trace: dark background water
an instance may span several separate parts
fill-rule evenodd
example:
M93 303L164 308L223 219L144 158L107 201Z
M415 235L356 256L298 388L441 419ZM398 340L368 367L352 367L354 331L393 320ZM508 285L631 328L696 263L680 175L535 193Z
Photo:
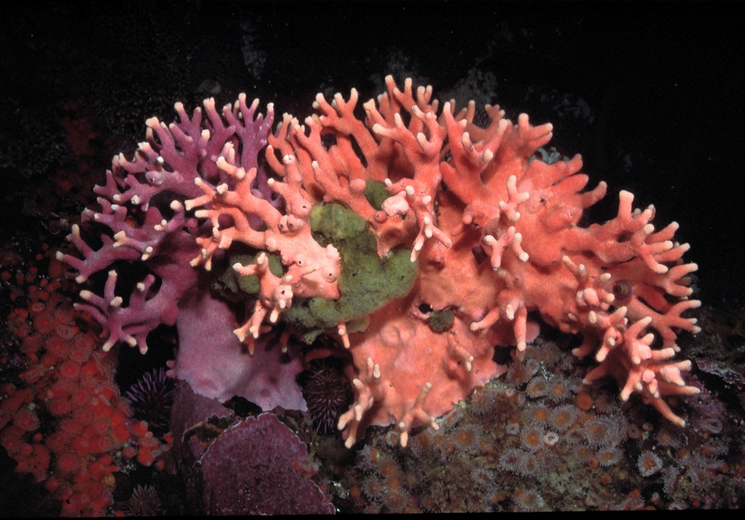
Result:
M693 246L686 258L699 264L698 281L704 303L731 305L742 301L743 291L743 138L744 47L734 3L349 2L345 3L203 2L85 2L68 5L17 3L0 8L0 183L3 199L0 226L10 226L28 199L20 194L47 179L74 156L62 130L64 116L84 114L94 122L103 169L113 153L133 151L144 135L144 120L154 114L170 122L173 102L182 100L189 110L207 95L215 95L219 105L232 101L239 92L274 103L278 111L305 117L317 92L347 94L352 86L360 91L361 102L383 91L382 77L391 72L400 83L406 75L434 87L436 97L471 92L478 102L499 103L511 118L527 111L534 123L554 123L554 145L565 154L581 153L593 186L602 179L609 183L607 198L590 212L594 221L614 216L620 189L633 191L637 208L655 204L657 229L674 220L681 224L676 238Z

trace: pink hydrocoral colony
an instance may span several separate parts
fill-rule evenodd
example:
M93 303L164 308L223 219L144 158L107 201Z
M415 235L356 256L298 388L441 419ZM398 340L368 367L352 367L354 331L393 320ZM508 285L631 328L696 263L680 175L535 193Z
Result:
M116 158L106 186L98 189L102 211L86 215L112 228L113 238L104 236L102 249L92 251L74 230L72 240L86 258L61 257L80 272L81 281L119 259L143 261L162 281L156 293L151 275L136 287L126 308L115 294L116 272L111 270L103 298L84 291L85 306L106 327L107 347L120 339L146 349L145 336L156 324L178 321L185 294L198 288L196 271L207 272L238 242L258 254L252 265L234 264L237 274L259 278L259 298L246 304L246 319L235 317L235 337L248 348L203 343L201 361L224 362L229 347L231 359L250 365L257 345L299 299L343 300L344 257L337 246L316 241L311 224L314 207L339 203L367 221L382 259L404 248L419 273L406 295L389 299L360 319L323 325L354 358L350 371L356 399L338 423L351 447L369 425L397 424L403 446L412 428L433 421L473 389L506 370L493 361L494 347L516 345L518 360L539 329L527 314L536 310L547 323L583 337L575 356L593 355L600 364L587 374L586 382L612 375L619 383L623 400L635 392L677 425L685 424L664 402L663 396L698 392L681 379L691 362L671 360L678 350L675 329L697 332L696 320L681 315L701 302L690 299L689 275L697 266L681 261L688 246L673 242L676 222L657 232L651 222L655 209L632 210L633 195L621 191L617 217L603 224L578 227L583 211L605 196L605 182L588 192L579 157L548 164L533 155L552 138L552 125L531 126L525 113L513 124L497 106L487 106L488 125L476 126L474 102L456 113L454 102L433 101L431 87L414 89L409 79L400 91L389 75L386 93L364 104L364 122L353 114L359 97L354 89L346 102L339 93L330 104L320 93L313 106L318 112L302 124L287 114L273 136L268 131L273 112L270 104L266 120L254 118L257 102L247 107L244 97L218 115L211 100L205 101L206 122L198 108L191 120L177 103L181 122L168 127L151 118L148 143L142 144L133 163ZM198 372L186 364L182 337L173 375ZM280 369L278 362L252 366L252 377ZM281 275L271 272L267 254L279 255L283 269ZM376 203L368 191L376 184L387 192L383 203ZM287 350L291 325L286 326L277 350ZM167 195L158 206L147 204L157 194ZM433 319L448 315L445 326L433 326ZM170 217L164 217L163 200L170 202ZM258 159L266 141L266 165ZM261 390L253 389L242 394L249 399Z

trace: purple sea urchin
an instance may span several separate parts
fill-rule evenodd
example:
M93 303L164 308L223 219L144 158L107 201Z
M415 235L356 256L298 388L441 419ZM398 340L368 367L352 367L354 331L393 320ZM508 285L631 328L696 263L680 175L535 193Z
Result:
M335 431L340 415L348 409L354 397L349 381L343 370L340 362L331 358L310 361L310 367L299 376L299 381L312 421L317 432L327 434Z
M165 368L158 368L145 373L130 387L125 396L131 408L134 417L146 421L153 432L159 435L167 432L169 428L170 413L173 400L173 380L167 377Z

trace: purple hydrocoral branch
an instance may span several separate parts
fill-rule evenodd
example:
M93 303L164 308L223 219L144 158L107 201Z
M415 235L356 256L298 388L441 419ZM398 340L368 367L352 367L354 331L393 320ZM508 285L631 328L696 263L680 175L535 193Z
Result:
M201 192L195 179L214 190L219 185L234 182L217 164L218 160L247 169L257 168L256 181L250 186L252 195L267 201L276 208L283 204L282 198L272 192L264 166L258 163L274 118L273 106L268 105L266 117L257 112L258 100L247 106L245 94L233 105L227 105L218 113L213 99L205 100L203 109L196 109L190 117L179 102L175 107L179 120L167 126L153 117L147 123L147 138L128 162L121 154L114 158L104 184L95 188L100 210L85 210L82 221L99 224L90 231L109 228L99 236L100 247L94 250L81 236L81 229L75 225L69 238L83 258L58 253L58 257L76 270L80 284L99 271L109 271L102 295L87 290L80 293L85 301L75 306L89 313L102 325L106 351L120 341L146 352L148 333L161 324L178 325L180 340L179 354L170 374L187 380L198 394L226 399L239 394L268 409L279 405L304 410L305 404L295 380L302 368L297 356L290 363L280 349L260 348L254 357L249 357L232 332L236 318L226 304L211 299L207 284L199 284L199 271L188 262L200 253L196 238L204 234L192 212L186 210L181 202L198 196ZM120 291L124 276L115 262L140 263L148 272L127 297ZM215 323L227 330L227 338L218 342ZM257 215L248 215L255 229L264 224Z

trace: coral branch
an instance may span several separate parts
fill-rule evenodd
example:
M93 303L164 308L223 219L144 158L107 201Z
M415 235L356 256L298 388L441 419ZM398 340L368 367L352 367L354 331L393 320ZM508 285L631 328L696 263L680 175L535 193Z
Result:
M190 115L177 103L178 122L167 125L153 117L147 121L147 137L130 160L116 156L98 193L97 208L84 211L82 227L74 226L69 238L79 255L58 253L83 283L105 270L109 274L101 295L85 288L78 309L86 310L104 326L105 350L120 341L147 350L147 334L162 323L178 325L181 348L169 374L187 380L198 394L224 399L239 394L267 406L281 404L303 407L295 381L300 365L295 340L316 346L319 334L336 343L307 354L309 358L333 355L350 363L346 370L354 387L354 403L337 421L349 447L363 438L366 426L394 424L405 446L414 427L429 425L475 388L507 370L494 362L494 346L516 347L515 363L521 362L538 331L538 321L583 338L573 355L592 358L599 364L585 375L587 384L611 376L619 383L623 400L636 393L676 424L685 423L664 401L665 396L695 393L683 378L691 363L674 359L679 331L699 332L695 318L686 315L701 304L692 297L691 276L698 266L682 261L688 245L675 242L676 222L656 230L654 206L635 210L632 193L620 191L617 214L606 222L583 226L583 213L607 194L604 181L589 189L580 155L557 160L541 148L551 140L554 128L550 123L533 125L525 113L512 123L498 106L486 106L481 113L473 101L457 112L452 101L439 106L431 87L415 86L408 78L400 89L391 76L385 77L386 92L361 104L365 116L358 118L359 92L315 97L313 114L301 121L287 113L272 134L273 105L261 116L257 100L247 105L245 94L219 112L210 98ZM140 265L139 279L125 281L127 268Z

